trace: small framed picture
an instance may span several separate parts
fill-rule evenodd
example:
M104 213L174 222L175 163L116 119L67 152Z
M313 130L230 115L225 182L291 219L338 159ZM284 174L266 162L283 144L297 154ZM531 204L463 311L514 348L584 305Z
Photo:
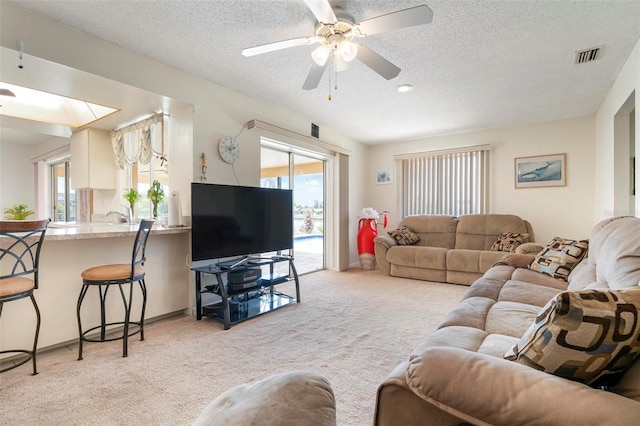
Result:
M392 182L392 176L391 171L387 170L380 170L376 172L376 183L380 185L381 184L391 184Z
M538 156L515 158L515 188L551 187L556 186L566 186L566 154L554 154L552 155Z

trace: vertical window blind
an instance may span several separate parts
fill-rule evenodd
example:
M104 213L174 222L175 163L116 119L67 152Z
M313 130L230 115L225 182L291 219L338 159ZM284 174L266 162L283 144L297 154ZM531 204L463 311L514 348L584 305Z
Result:
M486 213L488 196L488 178L489 150L487 146L449 151L442 151L431 153L422 153L413 157L401 159L402 175L402 204L403 216L429 214L456 215Z

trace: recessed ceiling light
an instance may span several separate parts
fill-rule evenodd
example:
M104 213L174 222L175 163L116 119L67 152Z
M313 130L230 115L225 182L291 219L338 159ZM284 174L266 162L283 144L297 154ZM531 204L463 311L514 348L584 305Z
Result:
M401 93L403 93L411 91L413 89L413 85L409 84L402 84L397 86L397 91Z

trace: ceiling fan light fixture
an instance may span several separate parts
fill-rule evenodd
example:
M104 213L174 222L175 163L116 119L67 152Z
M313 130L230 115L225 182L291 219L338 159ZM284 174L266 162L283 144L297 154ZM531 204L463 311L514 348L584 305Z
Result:
M413 85L409 84L402 84L397 86L397 91L401 93L405 93L410 91L413 90Z
M317 65L321 66L325 65L331 53L331 48L327 44L323 44L318 47L312 51L311 55L313 60Z
M334 55L335 66L334 67L335 72L340 72L345 70L349 67L350 63L350 62L345 60L341 55Z
M347 40L343 40L340 44L338 50L341 56L345 61L349 62L355 59L357 55L358 51L357 45L352 42Z
M365 45L351 42L355 39L384 32L431 23L433 18L433 13L428 6L422 5L389 13L357 22L354 17L342 9L341 5L335 5L331 3L343 3L343 1L317 0L303 0L317 20L313 36L269 43L243 50L242 55L251 56L297 46L319 43L321 45L311 52L313 63L311 68L303 85L303 90L311 90L317 88L320 81L330 59L334 59L331 71L336 82L335 86L337 90L337 73L346 68L355 58L366 66L387 80L393 79L400 73L401 69Z

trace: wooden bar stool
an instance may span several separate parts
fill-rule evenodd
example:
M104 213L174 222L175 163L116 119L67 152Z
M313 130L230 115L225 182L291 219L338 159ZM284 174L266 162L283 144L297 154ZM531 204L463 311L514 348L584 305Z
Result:
M50 219L31 221L0 221L0 317L4 302L9 302L29 297L34 307L37 319L33 345L30 350L22 349L15 349L1 350L0 354L27 354L26 358L16 362L12 366L2 369L0 373L13 369L31 360L33 365L33 375L37 375L36 353L41 321L40 312L33 293L38 287L40 250Z
M82 360L83 342L103 342L123 339L123 357L128 357L128 337L140 333L140 340L144 340L144 319L147 296L144 267L146 243L154 221L143 220L138 229L134 243L131 264L111 264L94 267L84 270L81 274L83 283L77 304L77 315L79 335L79 356L78 360ZM81 320L81 306L89 287L97 287L99 292L101 320L100 325L83 331ZM109 288L114 285L118 286L124 306L125 314L124 321L106 322L105 302ZM133 298L133 289L135 281L139 283L142 294L142 304L140 321L130 321L131 309ZM123 331L112 337L107 337L107 326L123 325ZM88 333L100 329L99 337L88 337ZM123 286L129 284L129 294L127 299ZM128 331L132 323L136 327L132 332Z

